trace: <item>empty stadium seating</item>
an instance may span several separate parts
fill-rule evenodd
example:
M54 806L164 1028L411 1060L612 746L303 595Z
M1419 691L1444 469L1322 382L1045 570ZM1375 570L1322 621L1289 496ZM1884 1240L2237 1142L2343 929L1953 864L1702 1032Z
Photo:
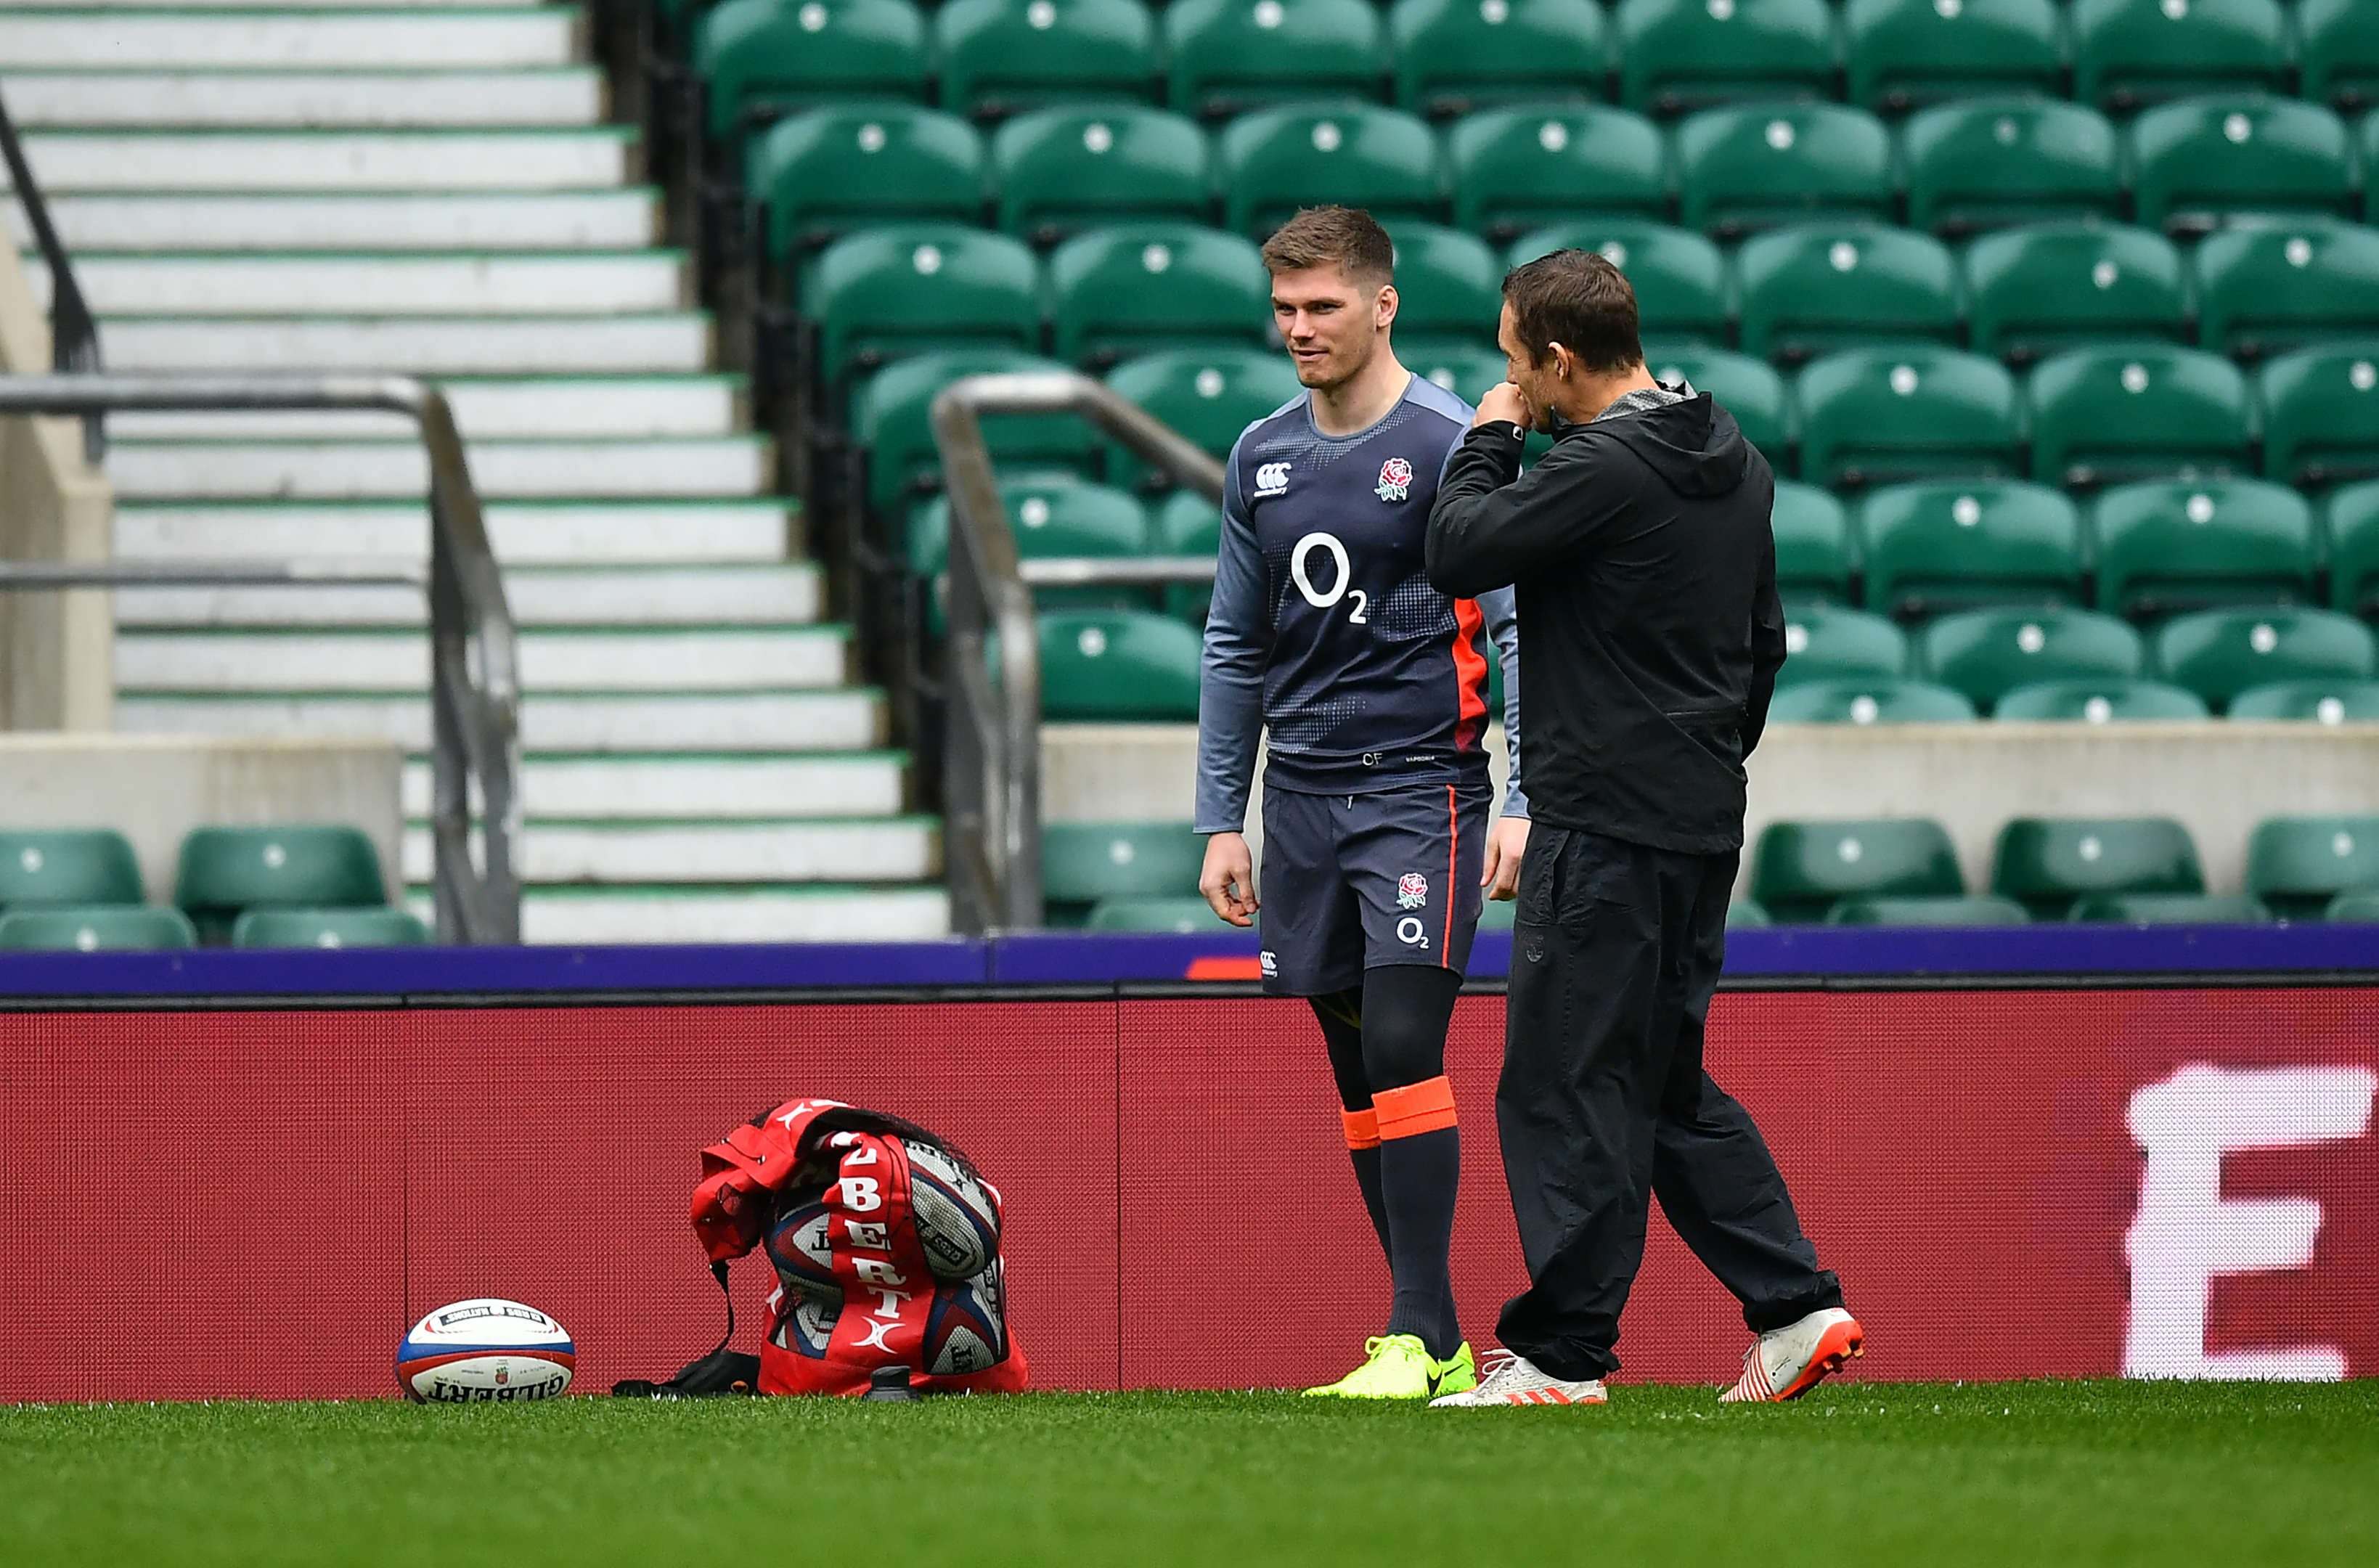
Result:
M1047 261L1046 290L1054 328L1054 356L1092 368L1104 368L1129 355L1151 350L1226 344L1264 344L1270 315L1269 275L1251 242L1199 225L1141 223L1103 228L1077 235L1059 246Z
M95 906L140 903L144 898L139 867L129 841L113 829L19 829L0 830L0 910L47 905Z
M1731 316L1726 259L1718 247L1701 235L1644 218L1584 218L1538 230L1514 243L1508 259L1516 266L1562 248L1592 249L1626 273L1637 297L1641 331L1648 346L1697 343L1722 348L1729 343Z
M2117 923L2139 925L2264 923L2273 917L2258 900L2243 895L2144 893L2094 894L2077 900L2067 918L2079 923Z
M180 949L198 947L198 936L190 920L177 909L113 905L66 906L18 907L0 914L0 951L87 951Z
M2379 681L2346 676L2274 681L2250 687L2230 699L2227 708L2228 718L2242 720L2315 722L2326 725L2379 720Z
M1008 371L1062 370L1056 362L1022 354L995 350L929 355L894 364L869 380L853 400L850 422L852 434L865 458L867 499L872 509L885 517L899 515L919 495L938 484L940 466L929 423L930 402L950 382L969 375ZM982 424L987 449L1003 473L1052 469L1088 473L1097 447L1093 432L1079 419L1063 416L998 418Z
M1283 354L1218 344L1213 346L1140 356L1119 366L1106 378L1110 386L1214 456L1224 457L1246 426L1299 395L1302 387ZM1155 479L1124 448L1108 446L1107 473L1115 482L1127 485L1149 484Z
M1500 283L1503 271L1499 258L1479 239L1457 230L1402 218L1386 223L1394 247L1398 308L1393 340L1401 359L1491 351L1501 306Z
M2148 617L2222 604L2302 604L2313 602L2319 544L2313 512L2301 497L2286 488L2254 480L2196 482L2160 481L2118 487L2100 496L2093 508L2097 608L2113 613Z
M1182 896L1168 898L1108 898L1093 906L1084 923L1085 929L1102 932L1159 932L1185 935L1237 929L1217 916L1202 897Z
M2086 489L2128 479L2171 474L2241 475L2253 472L2252 405L2246 380L2237 367L2216 356L2182 346L2144 344L2071 349L2045 360L2030 373L2027 387L2032 429L2032 476L2040 482Z
M1825 923L1830 924L1937 927L2005 926L2027 924L2030 918L2024 908L2014 900L1993 896L1942 896L1850 898L1838 901L1825 913Z
M1019 115L999 127L988 149L998 227L1039 244L1051 242L1074 230L1101 223L1204 220L1211 201L1208 138L1195 124L1177 115L1140 105L1103 103L1090 106L1055 105Z
M2082 610L1973 610L1942 617L1926 625L1915 639L1916 664L1927 678L1956 690L1986 710L2012 689L2048 681L2131 679L2143 673L2145 651L2138 633L2119 620Z
M280 825L256 827L208 827L193 831L181 846L173 899L210 941L226 938L238 914L259 907L378 907L388 902L378 855L369 838L355 827L339 826Z
M1520 100L1534 104L1600 99L1607 68L1604 13L1592 0L1395 0L1386 14L1396 104L1434 119L1462 115L1479 107Z
M1364 208L1377 218L1437 219L1443 202L1437 139L1424 121L1398 111L1363 104L1313 106L1306 103L1262 110L1242 115L1224 127L1216 139L1216 170L1223 187L1226 227L1262 238L1302 207L1333 202ZM1368 12L1367 0L1346 1ZM1325 0L1294 0L1294 4L1319 4Z
M2184 826L2168 818L2019 818L2005 825L1996 843L1991 892L2021 901L2036 919L2064 919L2083 898L2113 894L2198 894L2205 890L2195 845Z
M1505 243L1528 231L1592 211L1663 221L1669 199L1665 139L1652 122L1628 112L1599 105L1529 105L1475 113L1449 128L1444 140L1456 225Z
M2332 608L2352 614L2364 614L2379 607L2379 480L2347 487L2328 500L2325 532L2328 547Z
M1685 380L1700 392L1707 392L1736 419L1745 438L1759 447L1778 472L1789 472L1788 462L1794 433L1794 411L1789 390L1781 376L1763 360L1692 342L1652 337L1645 343L1648 371L1668 385Z
M2160 105L2144 113L2130 129L2131 168L2136 222L2177 232L2204 232L2236 215L2318 212L2351 213L2355 165L2347 127L2327 109L2288 99L2216 95Z
M1741 347L1748 354L1794 365L1833 348L1858 344L1954 342L1958 326L1956 265L1941 243L1912 231L1818 223L1769 232L1749 239L1737 253Z
M1189 721L1196 717L1201 637L1177 619L1159 614L1121 610L1067 610L1043 614L1039 625L1044 714L1053 721Z
M818 324L818 364L828 385L840 385L895 358L927 351L991 348L1032 352L1041 338L1040 271L1030 250L1008 236L958 225L900 224L852 233L821 252L803 295Z
M1214 119L1268 104L1328 98L1371 99L1378 95L1383 66L1380 17L1369 0L1182 0L1165 8L1163 25L1171 105L1184 112Z
M1818 359L1800 375L1796 394L1802 421L1800 476L1812 482L1849 488L1941 475L2014 477L2023 435L2017 388L2009 373L1994 361L1950 349L1914 346L1846 351Z
M976 129L953 116L913 105L887 103L815 109L782 120L752 142L747 155L746 187L764 217L767 255L779 258L819 246L853 228L895 222L936 219L971 223L981 207L983 145Z
M929 79L929 50L924 16L906 0L728 0L703 17L695 31L691 63L706 90L708 135L728 143L756 121L791 108L823 102L924 98Z
M1908 651L1905 634L1889 620L1855 609L1812 607L1800 610L1788 620L1786 630L1787 660L1778 678L1781 685L1851 678L1898 677L1907 669Z
M1106 486L1054 477L1050 479L1010 478L1001 481L1000 493L1020 558L1132 557L1146 553L1149 544L1147 516L1133 497ZM948 564L949 521L947 499L937 499L913 515L908 534L907 553L910 568L923 578L938 578ZM1035 601L1040 608L1153 608L1149 590L1126 586L1036 587Z
M2259 379L2264 426L2264 473L2273 479L2316 488L2379 475L2379 335L2355 342L2305 348L2273 360L2263 368Z
M2020 365L2095 340L2129 338L2184 341L2189 326L2188 287L2180 254L2167 239L2150 231L2108 223L2060 223L2011 229L1977 237L1964 250L1966 318L1973 349Z
M1751 99L1818 98L1830 95L1835 70L1832 16L1821 0L1623 0L1612 14L1622 103L1638 111L1669 117L1711 104Z
M231 945L236 947L293 947L336 948L425 945L431 939L421 919L406 911L390 908L338 908L334 909L251 909L237 919L231 931Z
M1856 538L1844 508L1837 499L1823 489L1789 481L1779 481L1771 513L1771 527L1775 542L1777 584L1790 613L1849 604L1858 565Z
M1157 75L1156 37L1150 11L1136 0L948 0L934 16L933 33L941 103L955 111L994 118L1053 102L1081 99L1147 99L1153 95Z
M2271 818L2258 825L2249 842L2246 890L2284 919L2317 918L2340 894L2379 888L2379 815Z
M1901 144L1908 197L1908 220L1914 227L1953 235L2015 223L2111 219L2120 212L2125 185L2119 139L2114 127L2093 110L2062 102L1998 99L1940 104L1914 115L1903 128Z
M1761 908L1778 921L1820 921L1839 900L1855 898L1962 897L1966 891L1948 832L1929 818L1770 824L1760 835L1752 852L1751 893Z
M2055 605L2080 601L2083 554L2081 520L2072 503L2059 492L2028 482L1960 480L1886 487L1868 495L1860 507L1867 605L1880 611L1911 616L1993 603Z
M2369 628L2349 617L2317 609L2231 610L2213 609L2178 617L2156 630L2151 643L2154 667L2166 678L2191 690L2218 708L2240 693L2275 682L2322 679L2363 681L2379 674L2379 649Z
M1827 220L1889 220L1893 203L1890 137L1881 123L1864 112L1834 103L1752 103L1706 110L1686 120L1675 133L1674 152L1680 184L1680 221L1686 226L1728 239L1781 223Z
M1975 706L1961 694L1935 683L1887 677L1811 680L1779 688L1768 714L1771 722L1841 723L1855 725L1958 722L1976 718Z
M2060 90L2063 77L2062 18L2052 0L1999 0L1995 4L1944 4L1938 0L1849 0L1841 9L1849 99L1879 114L1899 114L1939 101L2009 92L2053 95Z
M2342 113L2356 113L2379 103L2379 13L2359 0L2298 0L2295 16L2299 47L2300 90L2303 97L2328 103Z
M2202 698L2184 689L2157 681L2142 680L2079 678L2035 682L2008 690L1995 703L1992 718L2003 722L2077 722L2099 724L2120 721L2193 721L2207 718L2211 711Z
M2234 229L2208 235L2193 253L2198 278L2200 337L2204 346L2251 360L2348 334L2379 335L2379 230L2339 221Z
M1043 870L1045 896L1058 923L1079 923L1101 900L1151 899L1179 899L1195 892L1203 860L1204 841L1187 823L1105 823L1051 822L1044 827Z
M2075 97L2119 113L2185 94L2223 89L2276 90L2282 85L2288 60L2285 19L2276 0L2074 0L2071 9Z

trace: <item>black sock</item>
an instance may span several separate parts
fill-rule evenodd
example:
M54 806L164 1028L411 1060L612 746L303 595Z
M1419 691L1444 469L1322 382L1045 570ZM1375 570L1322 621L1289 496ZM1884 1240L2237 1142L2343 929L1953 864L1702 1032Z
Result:
M1360 1006L1361 993L1353 990L1309 998L1322 1032L1342 1108L1349 1114L1369 1112L1372 1104L1364 1066ZM1384 1256L1393 1260L1388 1218L1383 1190L1381 1152L1375 1138L1359 1142L1351 1128L1348 1133L1350 1163Z
M1462 1341L1450 1283L1449 1250L1459 1184L1460 1147L1450 1087L1443 1078L1443 1044L1461 979L1442 968L1399 965L1368 971L1361 1014L1366 1072L1379 1125L1381 1183L1395 1291L1387 1333L1416 1334L1437 1360L1450 1357Z

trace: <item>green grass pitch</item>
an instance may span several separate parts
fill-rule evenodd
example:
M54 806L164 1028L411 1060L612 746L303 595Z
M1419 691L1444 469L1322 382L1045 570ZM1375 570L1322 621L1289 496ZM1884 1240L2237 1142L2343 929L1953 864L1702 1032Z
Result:
M1274 1563L1515 1563L1854 1564L2379 1562L2379 1383L2313 1386L2087 1382L1950 1386L1833 1383L1792 1406L1720 1407L1709 1391L1622 1385L1609 1407L1453 1412L1247 1394L1032 1395L891 1405L803 1399L653 1403L580 1397L546 1405L416 1408L395 1403L0 1407L0 1563L577 1565L581 1564L1112 1563L1238 1568Z

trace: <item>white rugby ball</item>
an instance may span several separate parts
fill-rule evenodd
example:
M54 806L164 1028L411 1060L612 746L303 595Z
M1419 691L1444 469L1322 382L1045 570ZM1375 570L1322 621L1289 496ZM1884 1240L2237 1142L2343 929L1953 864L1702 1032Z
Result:
M911 1197L913 1225L932 1273L944 1280L968 1280L980 1273L997 1259L999 1248L999 1217L996 1195L942 1150L920 1140L906 1143L912 1170Z
M459 1403L541 1400L560 1395L569 1388L574 1370L574 1346L569 1333L548 1314L518 1302L496 1298L472 1298L445 1305L425 1315L403 1339L397 1353L397 1377L408 1399L417 1403Z

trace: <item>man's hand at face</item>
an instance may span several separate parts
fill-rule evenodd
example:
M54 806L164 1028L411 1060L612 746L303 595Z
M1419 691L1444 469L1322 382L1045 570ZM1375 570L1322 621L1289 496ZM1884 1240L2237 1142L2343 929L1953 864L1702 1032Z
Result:
M1503 901L1515 899L1529 830L1529 819L1506 816L1501 818L1491 826L1485 848L1480 883L1489 899Z
M1474 416L1473 428L1494 422L1508 422L1519 425L1524 430L1534 428L1535 412L1519 388L1506 380L1492 387L1483 395Z
M1237 926L1250 926L1260 906L1253 887L1251 856L1243 835L1234 832L1214 833L1209 838L1199 889L1220 918Z

